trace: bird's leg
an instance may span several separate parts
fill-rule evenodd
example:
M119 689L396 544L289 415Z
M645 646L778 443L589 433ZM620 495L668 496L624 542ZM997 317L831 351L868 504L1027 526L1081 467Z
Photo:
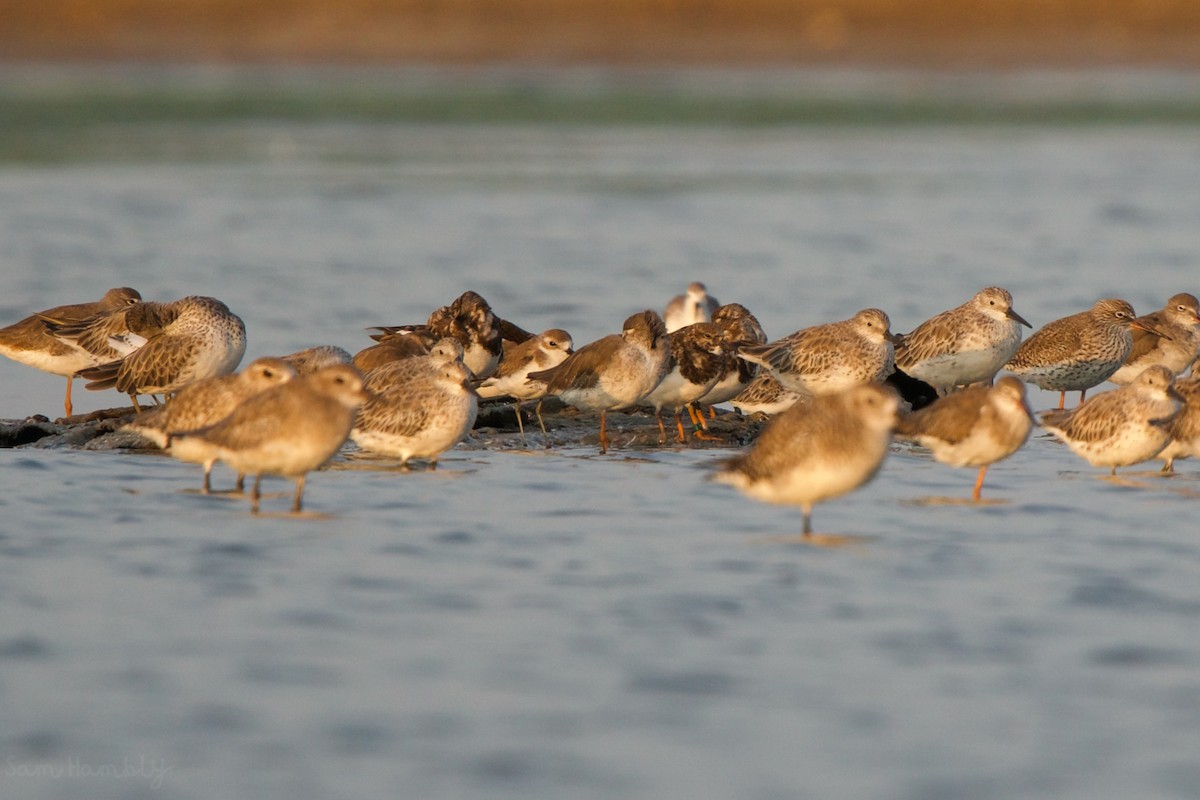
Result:
M261 496L261 473L255 475L256 476L251 494L252 503L251 508L252 513L258 513Z
M811 507L807 506L802 507L803 521L803 537L812 537L811 514Z
M65 413L67 417L71 416L73 411L72 398L73 375L69 375L67 376L66 394L64 404Z
M244 494L245 473L239 472L237 475L235 486L235 490L237 494Z
M972 498L974 502L978 503L981 499L981 491L987 469L987 465L984 465L979 472L975 484Z
M682 424L682 409L677 408L675 412L675 419L678 431L676 441L677 443L682 444L686 442L686 436L684 428ZM686 407L690 410L692 410L690 405Z
M544 437L545 447L549 448L550 446L548 435L541 412L542 404L544 398L538 400L535 410L536 417Z
M523 415L520 401L516 401L513 405L522 441L522 446L526 446L526 439L523 427Z
M1064 410L1065 406L1065 395L1066 393L1064 389L1063 391L1060 391L1060 401L1058 405L1058 410Z
M660 447L666 443L667 438L664 424L661 418L661 409L656 409L655 416L660 431L659 440Z
M301 475L296 482L296 490L292 510L293 513L299 513L302 509L302 499L306 481L306 475Z
M600 430L599 434L600 444L600 454L606 454L608 446L608 441L606 427L606 411L601 409L600 416Z
M133 405L135 409L135 413L140 414L142 410L138 401L136 394L130 394Z

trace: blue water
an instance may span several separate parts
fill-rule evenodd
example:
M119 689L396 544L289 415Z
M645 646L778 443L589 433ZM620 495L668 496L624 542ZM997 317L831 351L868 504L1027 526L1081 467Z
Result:
M351 459L310 477L305 517L251 516L242 500L198 495L199 471L159 455L25 448L0 453L0 794L25 798L369 797L1060 798L1197 797L1200 789L1200 543L1195 526L1200 470L1186 461L1171 480L1138 470L1113 483L1056 443L1038 436L988 475L983 508L931 503L928 498L967 496L974 477L897 446L874 484L816 509L816 529L864 537L855 547L824 551L795 544L800 516L703 480L722 450L488 450L486 440L448 454L438 472L398 474ZM755 311L772 337L879 305L902 332L989 284L1003 284L1035 326L1115 294L1145 313L1190 286L1200 264L1200 135L1190 125L813 127L440 125L246 122L146 132L181 156L0 164L0 321L127 284L158 300L194 293L218 295L247 321L250 357L323 343L362 348L366 325L416 321L469 287L526 328L566 327L580 344L613 331L632 310L663 304L693 279ZM0 418L61 413L62 379L0 361ZM82 411L118 404L76 388ZM287 508L283 494L264 500L269 512ZM1034 390L1035 408L1058 399Z

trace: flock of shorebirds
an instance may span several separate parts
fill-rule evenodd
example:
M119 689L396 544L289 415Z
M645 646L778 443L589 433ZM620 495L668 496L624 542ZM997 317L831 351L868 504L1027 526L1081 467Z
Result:
M332 345L254 361L235 374L246 348L245 324L220 300L195 295L170 302L148 302L131 288L113 288L98 301L48 309L0 330L0 354L67 379L65 411L70 418L73 378L87 379L87 389L115 389L132 397L135 412L125 426L181 460L203 464L205 492L216 461L235 469L241 491L245 475L253 474L252 509L258 511L263 474L295 479L294 512L301 509L306 475L331 459L350 438L361 450L432 463L473 429L480 399L510 398L524 437L522 403L537 400L537 422L546 433L540 402L551 395L578 409L598 413L600 452L608 450L607 412L634 407L653 408L662 444L669 438L661 411L674 413L675 439L714 438L707 425L718 403L771 419L747 451L723 462L711 477L758 499L802 508L804 536L810 536L813 504L855 490L876 475L894 437L915 441L950 466L979 468L972 497L978 503L987 467L1021 449L1037 423L1026 399L1026 382L1060 393L1059 408L1042 414L1041 425L1093 465L1117 468L1159 457L1170 472L1174 461L1200 452L1200 307L1193 294L1176 294L1158 311L1140 318L1125 300L1102 299L1083 312L1050 322L1023 340L1023 328L1032 326L1014 310L1010 292L992 286L902 335L892 333L887 313L873 308L770 341L751 312L739 303L721 305L698 282L664 308L633 313L618 332L576 349L568 332L554 328L535 335L495 315L485 299L469 290L420 324L373 328L376 343L353 355ZM1086 399L1086 392L1108 380L1118 387ZM1064 410L1066 392L1080 392L1080 405ZM149 396L155 403L146 410L138 398Z

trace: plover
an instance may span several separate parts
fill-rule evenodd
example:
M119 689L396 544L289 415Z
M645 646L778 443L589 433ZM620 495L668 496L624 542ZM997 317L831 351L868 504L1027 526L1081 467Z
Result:
M887 453L898 411L899 399L891 388L876 384L863 384L838 392L815 396L810 403L785 411L770 422L749 451L728 461L713 476L714 480L732 485L753 498L771 503L800 506L803 514L803 535L812 537L811 514L816 503L847 493L863 485L877 473Z
M560 329L551 329L523 342L510 344L506 341L503 357L495 373L477 386L478 395L482 399L509 397L514 400L514 408L523 444L525 440L521 407L522 401L538 399L535 413L544 437L546 432L541 410L547 387L545 381L528 381L529 373L545 370L558 365L574 352L572 338L567 331Z

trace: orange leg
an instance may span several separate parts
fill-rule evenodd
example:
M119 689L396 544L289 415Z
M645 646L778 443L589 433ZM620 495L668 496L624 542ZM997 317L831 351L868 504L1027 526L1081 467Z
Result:
M972 498L974 502L979 502L981 498L981 491L987 469L987 465L984 465L979 472L975 484Z
M1081 406L1084 402L1086 398L1086 390L1082 390L1080 394L1080 404Z
M1058 410L1063 410L1065 406L1065 395L1066 393L1065 390L1060 392L1060 401L1058 406Z
M66 393L64 405L66 417L71 417L73 409L72 400L72 395L73 375L67 375L67 380Z
M678 434L675 442L682 444L686 442L686 434L682 422L682 409L677 409L675 413L675 419L677 426ZM688 405L689 410L692 408Z
M302 499L306 482L306 475L302 475L297 479L296 486L296 491L292 508L293 513L299 513L302 509Z
M659 445L665 445L667 437L664 424L661 418L661 410L656 408L656 414L655 414L660 433L659 438Z
M690 404L686 406L691 422L694 427L701 424L698 418L697 412Z
M709 415L711 419L716 419L717 413L714 405L709 405L708 408Z

